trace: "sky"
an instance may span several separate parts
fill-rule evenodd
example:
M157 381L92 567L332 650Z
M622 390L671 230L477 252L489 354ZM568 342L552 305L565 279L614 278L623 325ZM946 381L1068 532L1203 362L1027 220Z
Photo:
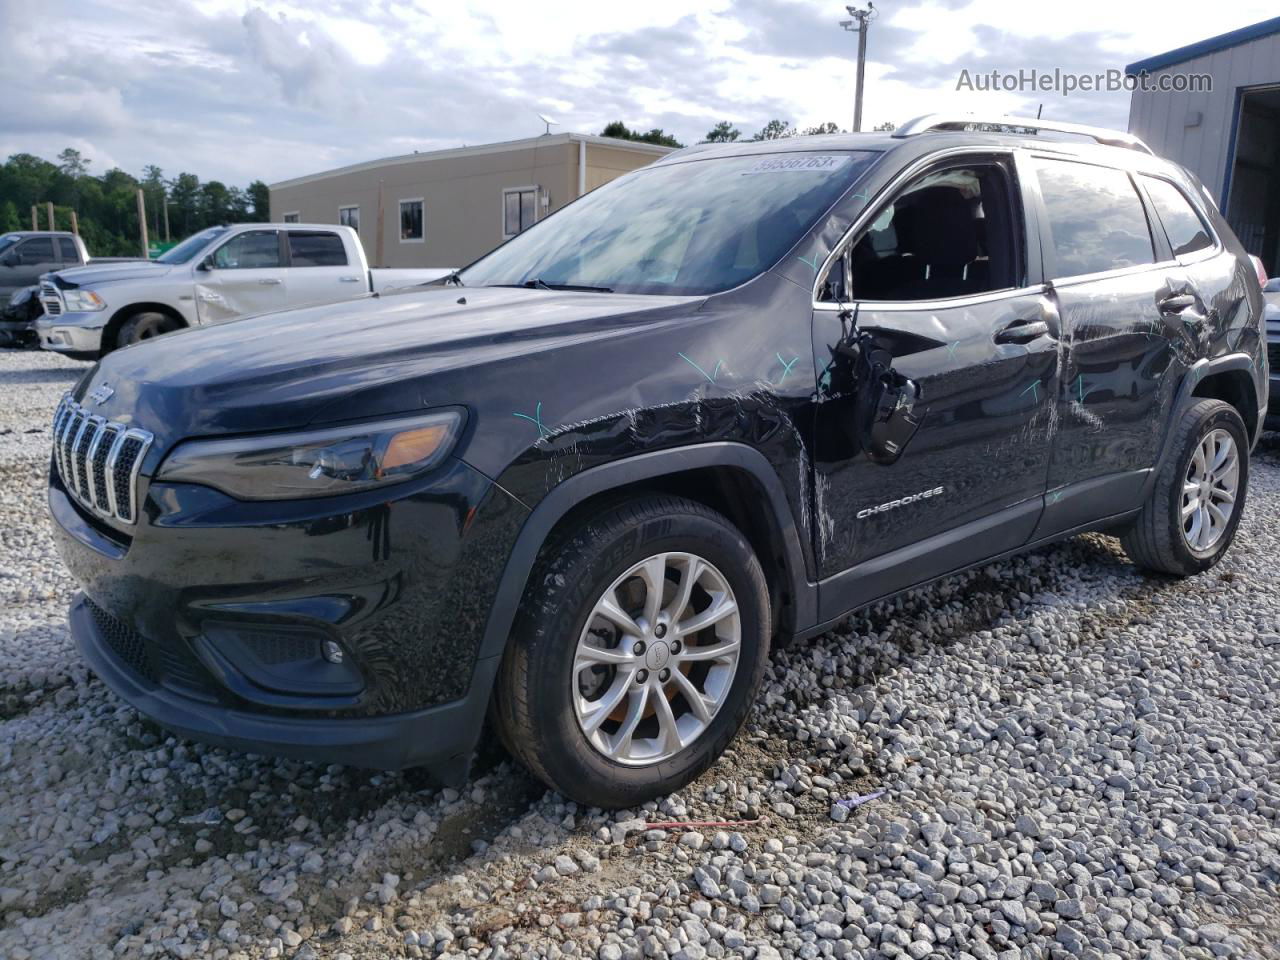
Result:
M282 3L234 0L0 0L0 156L26 151L51 159L67 145L80 150L97 174L116 166L138 175L147 163L241 186L257 178L269 183L377 157L538 135L544 128L539 112L560 121L555 131L597 133L613 119L641 129L660 127L687 143L697 142L717 121L728 120L749 136L774 117L802 127L832 121L847 129L852 123L857 37L838 26L847 16L842 3L805 0L648 0L644 3L390 0L312 0ZM1000 0L881 0L869 33L863 128L937 111L1033 114L1043 104L1044 117L1125 128L1129 96L1126 92L1058 94L957 90L960 75L1031 69L1096 73L1276 15L1273 0L1227 0L1208 6L1188 0L1074 0L1069 4Z

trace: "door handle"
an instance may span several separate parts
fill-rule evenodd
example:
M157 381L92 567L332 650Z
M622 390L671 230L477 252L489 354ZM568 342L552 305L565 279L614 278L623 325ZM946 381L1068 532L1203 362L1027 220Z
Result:
M1196 305L1196 299L1193 295L1184 293L1165 297L1157 301L1157 307L1162 313L1171 314L1178 314Z
M1028 343L1042 336L1050 335L1050 325L1044 320L1023 320L1015 321L994 334L994 341L998 344L1023 344Z
M282 281L278 278L260 278L257 282L261 285L279 285Z
M340 277L338 282L345 283L358 283L361 278L355 277Z

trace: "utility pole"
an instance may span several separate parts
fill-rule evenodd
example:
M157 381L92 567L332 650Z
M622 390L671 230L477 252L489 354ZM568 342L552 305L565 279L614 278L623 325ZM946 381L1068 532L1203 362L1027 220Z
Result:
M168 197L162 195L163 203L164 242L170 243L170 231L168 211L169 201Z
M142 256L143 259L149 259L149 249L144 192L140 186L136 192L136 198L140 229L140 236Z
M56 231L54 204L50 201L46 201L46 209L48 228L49 231Z
M31 208L31 228L33 232L38 231L38 205L33 204Z
M867 40L867 33L870 23L878 15L872 0L868 0L866 10L850 5L846 7L847 12L854 19L840 21L840 25L847 31L858 33L857 85L856 89L853 128L853 132L860 132L865 80L865 64Z

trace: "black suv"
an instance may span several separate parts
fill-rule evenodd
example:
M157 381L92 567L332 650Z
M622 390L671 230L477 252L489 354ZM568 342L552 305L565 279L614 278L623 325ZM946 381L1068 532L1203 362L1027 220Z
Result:
M1246 254L1196 180L1123 135L1085 129L974 131L971 120L933 117L893 132L691 147L597 189L432 288L183 332L108 355L57 410L49 500L63 557L85 590L70 610L73 638L98 676L140 711L181 735L236 748L384 768L427 765L449 780L465 776L487 715L512 753L555 789L590 805L624 806L680 787L709 766L737 731L756 695L772 642L817 635L855 609L952 572L1083 531L1114 531L1140 567L1184 577L1210 568L1230 545L1240 517L1267 390L1261 292Z

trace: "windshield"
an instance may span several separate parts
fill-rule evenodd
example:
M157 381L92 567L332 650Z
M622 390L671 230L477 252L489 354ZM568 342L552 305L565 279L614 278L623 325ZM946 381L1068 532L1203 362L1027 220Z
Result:
M157 258L155 262L166 264L183 264L189 261L212 240L227 231L227 227L215 227L203 231L188 238Z
M468 286L514 285L583 286L633 293L699 295L730 289L768 270L866 170L879 154L864 151L775 153L689 161L647 168L608 183L544 221L539 222L461 273L461 280Z

